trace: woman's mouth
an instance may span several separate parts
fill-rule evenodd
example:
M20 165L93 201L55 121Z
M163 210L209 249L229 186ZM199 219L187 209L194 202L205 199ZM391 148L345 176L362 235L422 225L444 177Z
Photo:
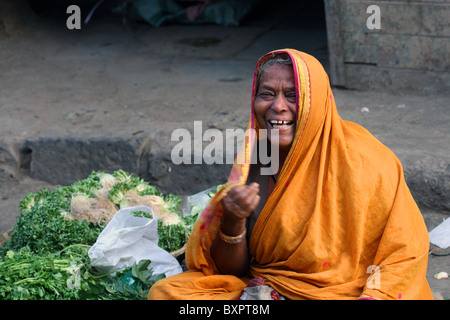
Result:
M268 120L268 124L269 123L271 128L281 130L291 128L294 123L294 121L280 120Z

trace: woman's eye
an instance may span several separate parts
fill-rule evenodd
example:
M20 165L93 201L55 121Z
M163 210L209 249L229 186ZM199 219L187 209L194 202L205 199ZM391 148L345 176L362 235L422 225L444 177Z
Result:
M265 92L261 93L258 95L264 99L269 99L273 97L273 94L272 94L268 92Z
M294 101L295 103L296 99L296 94L294 93L290 94L287 94L286 97L289 101Z

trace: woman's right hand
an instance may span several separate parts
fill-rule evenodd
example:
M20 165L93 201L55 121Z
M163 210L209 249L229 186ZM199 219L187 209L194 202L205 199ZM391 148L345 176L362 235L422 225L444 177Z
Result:
M241 235L246 231L246 221L251 215L259 203L260 199L259 192L260 188L256 182L249 185L239 186L232 188L222 200L223 209L224 209L221 220L220 229L222 233L228 236L233 237ZM211 246L210 251L211 256L214 260L219 272L223 274L232 274L238 276L244 274L248 268L250 260L247 244L245 238L240 242L231 244L223 241L220 236L216 236Z
M231 236L242 233L245 227L246 219L251 216L251 215L258 205L260 200L259 192L260 190L259 184L255 183L251 183L250 185L237 186L231 189L222 200L222 204L224 210L222 218L222 231L226 234Z

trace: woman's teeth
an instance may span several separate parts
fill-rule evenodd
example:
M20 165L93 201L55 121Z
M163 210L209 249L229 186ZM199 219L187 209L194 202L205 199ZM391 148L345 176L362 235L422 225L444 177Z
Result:
M293 122L292 121L274 120L269 120L270 125L275 129L278 129L287 128L293 124Z

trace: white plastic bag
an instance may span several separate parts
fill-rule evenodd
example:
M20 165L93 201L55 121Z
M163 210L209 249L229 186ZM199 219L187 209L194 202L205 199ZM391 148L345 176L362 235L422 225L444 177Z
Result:
M152 212L151 208L147 206L136 206L119 210L110 221L98 237L96 243L92 246L88 252L92 266L105 273L120 270L142 260L151 260L149 267L153 269L153 276L156 277L163 274L167 277L183 272L178 261L169 253L157 245L158 241L157 217ZM136 217L130 213L134 211L144 211L150 213L153 219Z
M429 236L430 242L440 247L446 249L444 248L450 247L450 218L447 218L447 219L431 231L429 232Z
M211 200L211 196L209 194L217 191L218 185L213 187L209 188L198 193L190 196L186 198L183 204L182 209L182 213L183 217L187 217L187 216L201 213Z

